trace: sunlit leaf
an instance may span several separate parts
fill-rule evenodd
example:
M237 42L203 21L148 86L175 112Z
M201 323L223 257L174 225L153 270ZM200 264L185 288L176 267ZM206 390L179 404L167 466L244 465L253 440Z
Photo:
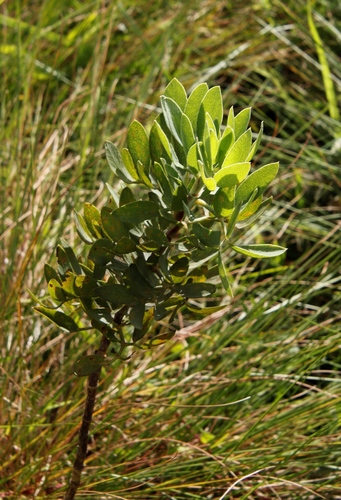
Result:
M269 258L276 257L283 254L287 249L283 247L277 245L265 244L253 244L249 245L241 245L243 246L232 245L231 248L235 251L239 253L250 257L259 258Z
M265 189L276 176L278 171L279 166L278 161L264 166L255 171L250 175L241 183L236 192L236 203L242 202L246 202L253 192L257 189L257 197L261 196Z
M184 110L186 106L187 102L187 95L185 90L182 84L175 78L173 78L167 86L164 92L164 95L174 100L181 110Z

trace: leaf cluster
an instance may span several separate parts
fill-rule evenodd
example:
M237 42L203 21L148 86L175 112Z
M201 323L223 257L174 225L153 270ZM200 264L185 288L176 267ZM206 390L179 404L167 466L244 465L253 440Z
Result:
M221 91L218 86L209 89L206 83L199 84L188 97L183 86L177 79L172 79L161 98L162 112L153 123L149 132L137 121L133 121L128 130L127 145L121 152L110 141L105 144L106 156L110 167L125 186L120 192L108 185L111 197L108 204L99 211L94 205L85 204L83 214L76 213L76 228L81 239L90 247L86 262L81 262L66 241L57 248L57 269L45 265L45 275L53 307L41 305L35 309L66 330L73 331L82 328L66 312L83 310L94 328L100 331L112 342L117 344L116 356L120 356L127 345L147 347L164 342L172 336L175 330L176 313L181 309L206 315L220 307L201 307L197 304L216 293L217 275L226 291L233 294L224 259L226 248L250 257L272 257L282 254L286 249L275 245L239 245L232 239L235 228L242 229L254 223L271 203L271 198L263 198L264 191L277 174L278 163L268 164L250 173L251 163L261 141L262 129L254 142L249 124L251 111L248 107L235 116L233 108L229 111L226 123L223 127L223 107ZM155 321L164 327L151 337L148 333L155 330ZM88 368L82 368L78 374L88 373Z

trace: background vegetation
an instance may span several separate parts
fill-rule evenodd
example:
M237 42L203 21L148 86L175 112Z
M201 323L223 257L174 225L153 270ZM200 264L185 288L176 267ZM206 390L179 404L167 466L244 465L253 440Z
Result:
M87 466L78 498L153 499L341 499L341 473L340 418L341 414L340 297L340 187L341 127L339 110L341 79L341 9L339 0L303 1L256 0L140 1L19 0L1 3L1 149L0 224L1 308L0 497L61 499L73 457L75 437L83 408L85 381L72 375L72 363L96 337L65 334L34 313L27 287L40 296L43 291L43 264L54 258L53 250L62 236L82 252L72 219L73 209L80 210L85 200L101 206L108 196L104 182L115 184L104 158L103 143L108 139L122 147L130 121L135 117L148 126L154 118L159 95L174 75L188 89L202 81L222 86L225 109L253 106L252 125L255 133L264 119L265 135L256 166L280 159L280 173L270 189L276 199L271 210L246 235L245 242L278 242L289 250L283 259L265 261L230 259L235 295L223 312L185 326L172 342L151 352L136 353L129 363L115 366L103 374Z

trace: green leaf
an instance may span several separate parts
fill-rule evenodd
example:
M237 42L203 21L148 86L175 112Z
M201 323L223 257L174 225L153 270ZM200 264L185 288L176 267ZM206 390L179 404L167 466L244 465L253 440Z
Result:
M240 201L235 207L233 211L226 227L225 236L227 240L231 235L232 234L235 227L236 222L239 214L241 210L242 203Z
M278 171L279 166L278 162L274 163L268 164L260 168L254 172L250 175L241 183L236 192L236 203L243 202L245 203L254 191L258 188L257 197L261 196L265 189L276 176Z
M203 182L209 191L215 191L216 187L216 183L213 177L206 177L204 166L201 160L198 160L198 165L201 178Z
M102 356L98 354L94 354L92 355L84 356L76 361L73 368L73 373L77 376L81 377L84 376L88 376L96 372L106 365L107 366L111 363Z
M150 160L149 141L148 136L144 128L141 123L136 120L134 120L131 124L128 130L127 143L128 149L134 162L135 166L137 166L137 162L140 161L144 168L145 172L148 172L150 164Z
M171 204L172 198L172 189L167 176L165 174L163 166L158 162L154 162L153 171L154 176L164 196L164 200L168 206Z
M240 220L237 221L236 226L239 230L250 225L254 223L266 210L271 203L272 201L272 197L269 197L261 203L258 207L256 211L249 216Z
M229 111L228 116L227 122L227 126L230 126L234 131L235 121L234 110L233 106L232 106Z
M173 283L182 283L187 274L189 265L189 261L187 257L180 257L170 268L170 272L172 279Z
M250 168L250 162L241 162L243 163L238 163L225 167L220 170L214 175L214 179L218 187L226 188L226 187L230 188L235 186L235 185L239 184L245 179L249 172Z
M131 323L136 329L141 330L143 329L143 322L145 310L145 305L142 303L138 303L132 307L129 313L129 319Z
M228 278L228 274L227 274L225 266L223 263L221 254L219 251L218 258L218 269L220 278L224 288L231 297L233 297L233 293L230 282Z
M239 214L237 220L237 222L242 221L252 216L258 209L261 204L262 200L262 198L261 197L257 197L258 190L255 190L254 194L250 198Z
M194 133L196 134L197 128L197 120L199 111L202 101L208 90L208 86L206 83L202 83L195 87L190 95L187 102L185 109L185 113L188 117L192 125Z
M173 78L169 84L167 86L164 92L165 96L170 98L175 101L175 103L179 106L181 110L184 110L186 106L187 102L187 95L185 90L182 84L175 78Z
M141 302L141 300L128 290L126 286L118 284L113 284L105 284L101 286L94 290L94 297L98 297L103 299L108 302L118 306L123 305L132 306Z
M174 286L175 291L180 294L185 296L187 298L202 298L210 296L216 291L216 285L209 283L186 283L188 284L178 285Z
M75 222L77 232L81 239L87 244L92 244L94 240L94 239L89 230L82 215L76 212L74 212Z
M113 212L123 223L127 223L138 224L147 220L149 220L159 215L159 208L157 204L153 202L149 201L135 201L135 202L127 204L119 208Z
M74 252L68 243L68 242L61 238L61 242L63 246L64 251L70 263L71 268L75 274L81 275L82 274L82 269Z
M47 284L51 279L55 279L58 283L61 283L60 277L56 270L50 265L46 263L44 266L44 274Z
M246 161L251 161L253 158L258 149L259 146L262 138L264 126L264 124L265 123L261 122L261 127L258 135L256 140L253 144L251 148L250 152L247 158L246 157Z
M215 86L208 90L203 99L199 111L197 125L197 135L201 140L203 136L206 118L206 113L208 113L211 117L215 126L215 130L217 135L219 136L223 115L223 106L222 99L221 90L219 86Z
M226 304L217 306L207 307L199 307L188 302L186 305L187 309L192 312L200 315L207 316L225 308L226 308Z
M118 175L123 181L127 183L131 183L135 181L140 181L140 178L132 157L128 149L127 148L123 148L121 154L122 152L122 158L126 170L129 174L132 180L129 180L129 177Z
M97 284L96 280L89 276L78 276L74 278L73 286L73 290L76 296L78 297L85 298L89 298L93 297L93 293L95 288L97 288L98 284Z
M64 302L68 299L61 285L59 280L53 278L49 280L48 285L48 292L52 299L58 302Z
M283 247L277 245L265 244L253 244L249 245L244 245L240 246L232 245L231 248L235 251L239 253L250 257L259 258L269 258L276 257L283 254L287 249Z
M187 154L192 145L195 143L195 138L192 126L190 120L187 116L187 115L183 113L181 119L181 138L185 153Z
M226 218L230 216L234 210L235 191L235 187L233 188L222 188L217 191L214 196L213 207L215 212L218 216Z
M152 126L149 137L149 143L150 151L152 162L160 162L161 158L165 158L166 160L171 161L171 159L164 146L161 140L157 122L155 121ZM167 143L168 141L165 135ZM163 132L161 128L162 134ZM169 143L168 148L169 150Z
M169 130L175 139L182 145L181 132L181 126L182 110L174 100L165 96L161 96L161 105L163 113L164 118L167 126Z
M113 211L107 207L103 207L101 211L101 219L103 228L107 236L113 241L118 242L121 238L129 236L129 231L125 225Z
M198 159L198 147L203 143L199 143L193 144L188 152L187 157L187 162L188 166L192 168L196 172L198 172L199 168Z
M217 154L216 155L216 162L220 168L224 161L224 160L227 155L229 150L235 142L235 138L233 129L229 126L227 126L224 131L222 136L219 141Z
M246 130L233 145L229 151L223 162L222 167L223 168L228 166L237 163L245 162L249 154L251 146L252 140L252 134L251 129Z
M206 246L215 248L219 246L220 245L221 231L219 230L211 230L198 223L194 223L192 226L192 230L194 234L198 239L198 240Z
M58 245L56 249L57 260L58 264L58 270L59 274L63 277L65 276L67 272L72 270L72 266L71 265L68 257L63 247L59 245Z
M89 259L97 265L100 266L104 266L112 260L114 256L114 245L109 239L103 238L96 241L92 246L89 252Z
M251 116L251 108L249 107L244 109L235 117L234 122L234 128L235 136L236 140L245 132L249 124Z
M33 309L47 318L58 326L70 332L74 332L79 331L79 327L71 317L60 311L53 309L47 308L42 306L38 306Z
M153 186L150 180L149 175L148 169L145 166L140 160L138 160L136 166L141 182L146 186L151 189L153 188Z
M153 298L154 294L154 289L148 282L140 273L137 266L135 264L131 264L125 274L125 283L128 291L134 293L134 296L137 296L145 301L145 300L149 300Z
M89 203L85 203L84 208L84 220L90 232L95 238L99 238L103 236L102 234L101 227L101 216L99 210L93 205Z
M154 121L153 127L154 127L154 125L158 135L165 152L166 152L166 156L164 159L167 161L172 161L172 154L169 141L167 136L160 125L157 121Z
M134 241L130 238L128 237L122 237L118 242L115 247L114 252L121 255L130 253L135 251L136 249L136 245Z
M130 203L136 201L136 199L132 191L127 185L121 192L119 199L119 206L122 206L128 203Z
M112 142L106 141L104 145L105 147L105 151L107 160L110 167L117 177L128 183L132 183L134 179L137 180L133 175L137 176L137 174L132 175L134 172L134 166L133 164L132 172L126 167L123 161L123 150L121 155L117 148ZM128 171L131 177L127 176Z

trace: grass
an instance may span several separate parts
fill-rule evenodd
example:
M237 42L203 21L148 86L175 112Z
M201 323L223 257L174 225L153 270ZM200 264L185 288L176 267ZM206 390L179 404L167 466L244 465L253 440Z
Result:
M264 119L265 135L257 165L280 159L280 175L271 189L275 201L270 212L246 234L245 241L277 242L289 248L285 258L259 263L226 255L234 280L235 296L222 315L184 325L174 342L150 352L136 354L127 364L104 371L88 460L79 498L152 499L341 499L340 394L341 371L340 342L340 148L341 126L337 115L341 82L339 13L336 2L317 2L309 15L305 2L260 1L227 3L222 1L156 2L54 1L18 1L1 3L1 188L0 201L1 328L0 491L3 498L62 498L74 453L74 445L84 401L84 380L72 376L72 365L89 343L96 346L96 336L87 332L85 339L63 333L34 314L27 287L39 296L44 292L43 263L52 261L54 248L62 236L81 251L72 220L73 209L80 210L85 200L100 205L107 196L105 182L115 183L103 158L103 142L108 139L123 145L128 124L134 117L151 124L161 91L174 75L189 89L201 80L222 86L225 109L253 105L252 126L256 132Z

